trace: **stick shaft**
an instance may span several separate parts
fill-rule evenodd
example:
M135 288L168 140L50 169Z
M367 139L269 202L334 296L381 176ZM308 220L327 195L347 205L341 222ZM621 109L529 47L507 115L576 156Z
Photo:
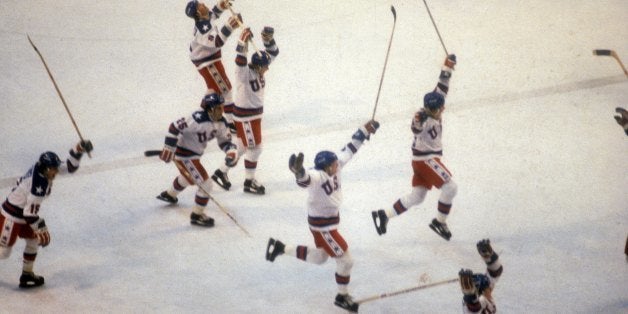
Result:
M430 10L426 2L426 0L423 0L425 6L427 10L428 14L435 29L440 41L443 48L447 56L449 55L439 31L437 26L432 15Z
M459 278L455 278L432 283L413 287L400 290L392 292L384 293L365 298L355 302L360 304L380 299L394 296L411 292L424 289L451 283L458 282Z
M371 119L374 120L379 98L386 69L390 50L394 34L396 23L396 11L394 7L395 6L391 6L391 10L394 18L392 31L389 40L386 54L385 61L380 79L378 90L372 115Z
M31 39L27 34L27 38L30 44L37 53L45 68L49 77L52 82L57 93L62 102L67 113L81 141L85 141L75 121L59 88L51 72L48 67L46 62L43 56ZM91 159L91 155L88 151L88 155Z
M231 12L232 16L237 16L237 15L232 8L232 7L230 3L228 6L229 11ZM253 46L257 53L259 50L257 46L251 38L249 41ZM245 25L239 20L241 19L237 19L237 21L241 28L245 28Z

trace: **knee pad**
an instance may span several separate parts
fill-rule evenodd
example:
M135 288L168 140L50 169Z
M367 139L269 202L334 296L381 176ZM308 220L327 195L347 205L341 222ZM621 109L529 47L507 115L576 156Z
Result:
M347 276L350 274L354 261L349 251L347 251L340 257L336 258L337 264L337 273L342 276Z
M209 198L209 194L212 190L212 181L210 180L206 180L204 181L198 185L198 190L196 194L196 196L204 198Z
M411 193L404 196L400 199L402 204L406 209L419 204L422 203L425 198L427 193L427 189L423 187L419 186L415 187L414 187Z
M37 254L39 247L39 243L38 239L34 238L32 239L26 239L26 245L24 251L25 254Z
M453 199L457 193L457 184L453 181L449 181L441 187L441 194L440 201L447 204L451 204Z
M253 162L257 162L262 151L262 144L260 143L259 145L251 148L247 148L245 154L245 160L251 161Z

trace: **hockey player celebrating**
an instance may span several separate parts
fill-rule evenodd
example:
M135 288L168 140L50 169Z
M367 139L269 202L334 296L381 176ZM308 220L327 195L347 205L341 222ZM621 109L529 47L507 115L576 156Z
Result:
M496 304L492 295L492 292L503 270L498 254L494 252L489 239L485 239L477 242L477 250L487 266L486 274L475 274L469 269L461 269L459 273L459 280L463 294L463 313L496 313Z
M216 22L219 18L224 10L228 9L231 5L229 0L219 0L217 4L211 10L203 3L196 0L188 2L185 11L186 15L194 20L195 24L193 32L194 37L190 44L190 59L206 83L207 89L207 94L214 92L222 95L226 102L224 110L229 127L235 131L232 120L233 101L231 91L232 87L221 60L221 49L234 29L238 28L241 22L241 16L229 16L227 23L222 26L219 31Z
M178 202L177 195L190 185L197 185L198 189L195 198L195 203L190 217L192 225L210 227L214 226L214 219L205 215L204 210L209 200L212 189L212 185L206 170L200 161L208 142L216 138L219 148L226 153L225 162L232 167L237 164L238 158L236 146L231 142L231 136L223 116L224 98L218 94L212 93L205 96L201 103L202 110L196 111L189 116L178 119L170 124L168 133L165 138L165 144L159 158L167 163L173 160L180 173L174 180L170 188L156 197L161 200L173 204Z
M243 30L237 47L236 66L236 101L233 114L238 137L241 142L238 145L240 155L244 155L245 176L244 187L244 192L261 195L265 193L265 187L257 182L255 174L259 157L262 151L262 137L261 124L263 111L265 82L264 75L268 70L270 64L280 52L273 37L274 31L273 27L265 27L261 34L265 48L265 50L255 52L251 58L251 62L247 64L248 41L253 37L249 27ZM215 171L211 178L227 191L231 185L228 177L229 165L224 165Z
M442 68L436 88L431 92L424 95L424 107L416 112L411 125L411 129L414 134L412 149L413 156L412 161L413 174L412 181L412 192L400 198L393 204L392 209L372 211L372 216L378 235L386 234L389 219L405 212L411 207L422 203L428 191L434 186L440 189L441 193L437 207L438 213L429 226L435 232L446 240L451 239L451 233L447 227L446 220L451 208L453 199L457 191L457 185L452 179L452 175L440 159L442 155L442 125L441 116L445 108L445 97L448 91L450 78L456 62L456 57L452 54L447 57Z
M80 142L70 151L65 166L61 161L56 153L48 151L41 154L38 161L22 177L18 179L15 186L11 191L0 209L0 259L5 259L10 256L12 248L18 237L24 239L26 243L23 253L23 267L19 288L31 288L40 286L44 284L44 277L35 274L33 270L39 247L45 247L50 243L51 237L44 219L39 216L40 207L44 199L50 195L53 181L58 173L64 172L73 173L79 168L81 158L84 152L90 153L93 148L91 141L85 140Z
M307 171L303 168L303 154L296 155L292 154L289 161L289 167L296 177L296 182L300 187L309 189L308 208L308 221L311 232L314 238L315 247L300 245L296 246L287 245L280 241L270 238L266 250L266 260L273 262L278 255L285 254L295 257L306 262L322 265L331 257L335 259L337 263L335 277L338 288L338 292L334 304L352 312L357 312L359 304L354 302L348 291L348 285L350 281L350 274L353 262L347 243L337 229L339 222L339 207L342 200L340 171L353 156L361 146L365 139L369 139L371 134L375 133L379 126L378 122L371 120L361 127L353 134L352 139L338 154L328 151L322 151L317 154L314 161L315 168Z

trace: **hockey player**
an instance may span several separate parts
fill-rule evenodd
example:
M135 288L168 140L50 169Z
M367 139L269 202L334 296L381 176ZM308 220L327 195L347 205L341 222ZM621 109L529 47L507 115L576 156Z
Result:
M387 224L390 218L403 214L411 207L422 203L428 191L434 186L440 189L441 193L437 208L437 216L432 221L429 227L446 240L450 240L451 234L446 223L446 220L451 208L453 199L457 191L457 185L452 179L452 175L440 159L442 155L442 125L441 116L445 108L445 97L448 91L450 78L456 62L456 57L452 54L447 57L441 70L439 79L435 90L424 95L424 106L415 115L412 121L411 129L414 134L412 149L413 156L412 161L413 174L412 181L412 192L400 198L393 204L392 208L373 211L372 216L376 230L379 235L385 234L387 230Z
M628 134L628 111L623 108L619 107L618 106L615 110L619 115L614 116L614 117L616 121L624 130L627 136Z
M237 47L236 66L236 101L233 114L239 142L239 155L244 155L245 176L244 187L244 192L261 195L265 193L265 187L256 181L255 174L259 157L262 151L262 135L261 126L264 102L264 96L265 82L264 75L275 58L280 53L273 36L275 30L271 27L265 27L261 34L266 50L253 53L250 63L247 63L248 41L253 37L249 27L243 30ZM224 165L216 170L212 176L213 180L227 191L231 185L228 177L229 165Z
M487 266L486 274L475 274L469 269L461 269L459 273L459 280L463 294L463 313L482 313L491 314L496 313L496 304L492 294L494 288L502 273L503 268L499 260L498 254L494 252L489 239L485 239L477 242L477 250Z
M173 204L178 202L177 195L190 185L197 185L198 189L196 193L194 206L190 218L192 225L211 227L215 224L213 218L207 216L204 212L206 206L210 198L209 194L212 190L212 185L207 172L200 161L208 142L215 138L220 149L226 153L225 162L232 167L237 164L238 158L236 146L232 142L230 133L223 115L224 98L215 92L205 96L201 103L202 110L193 112L190 116L181 118L170 124L168 133L165 138L165 144L159 158L167 163L173 160L180 173L174 180L171 187L156 197L161 200Z
M352 312L357 312L359 304L354 302L348 291L348 287L353 260L346 242L337 229L339 222L339 209L342 199L340 171L353 156L361 146L365 139L369 139L371 134L375 133L379 126L378 122L371 120L361 127L353 134L352 139L338 154L328 151L322 151L317 154L314 161L315 168L307 171L303 168L303 154L296 155L292 154L289 161L289 168L295 175L297 184L301 187L309 189L308 208L308 223L314 239L315 247L300 245L296 246L286 245L281 241L270 238L266 250L266 260L273 262L280 254L286 254L307 262L321 265L331 257L337 261L335 277L338 289L334 304Z
M85 139L71 149L65 165L61 161L56 153L48 151L41 154L38 161L22 177L18 179L15 186L4 201L0 210L0 259L8 258L18 237L24 239L26 243L23 253L23 265L19 288L31 288L40 286L44 284L44 277L35 274L33 270L39 247L45 247L50 243L51 237L44 219L39 216L40 207L44 199L50 195L53 181L58 173L64 172L73 173L79 168L81 158L84 152L90 153L93 148L91 141Z
M194 0L188 2L185 11L186 15L195 21L192 40L189 47L191 60L206 83L207 89L206 94L214 92L222 95L226 102L224 110L224 114L230 128L235 132L235 128L232 121L233 102L231 89L232 87L221 60L221 49L234 29L238 28L241 22L241 16L230 16L227 22L219 30L216 22L219 18L224 10L228 9L231 5L229 0L219 0L217 4L211 10L202 2Z

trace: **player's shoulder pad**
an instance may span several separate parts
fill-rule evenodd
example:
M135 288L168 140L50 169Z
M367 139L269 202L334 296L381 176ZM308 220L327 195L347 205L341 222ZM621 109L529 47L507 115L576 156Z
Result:
M209 117L209 116L205 110L197 110L199 111L195 111L192 115L192 117L197 123L201 123L211 121Z
M34 171L32 178L31 194L42 197L45 196L48 189L49 182L41 172L40 172L38 168L37 171Z
M211 26L210 20L200 20L196 21L195 25L198 31L203 35L207 33L212 29L212 24Z

